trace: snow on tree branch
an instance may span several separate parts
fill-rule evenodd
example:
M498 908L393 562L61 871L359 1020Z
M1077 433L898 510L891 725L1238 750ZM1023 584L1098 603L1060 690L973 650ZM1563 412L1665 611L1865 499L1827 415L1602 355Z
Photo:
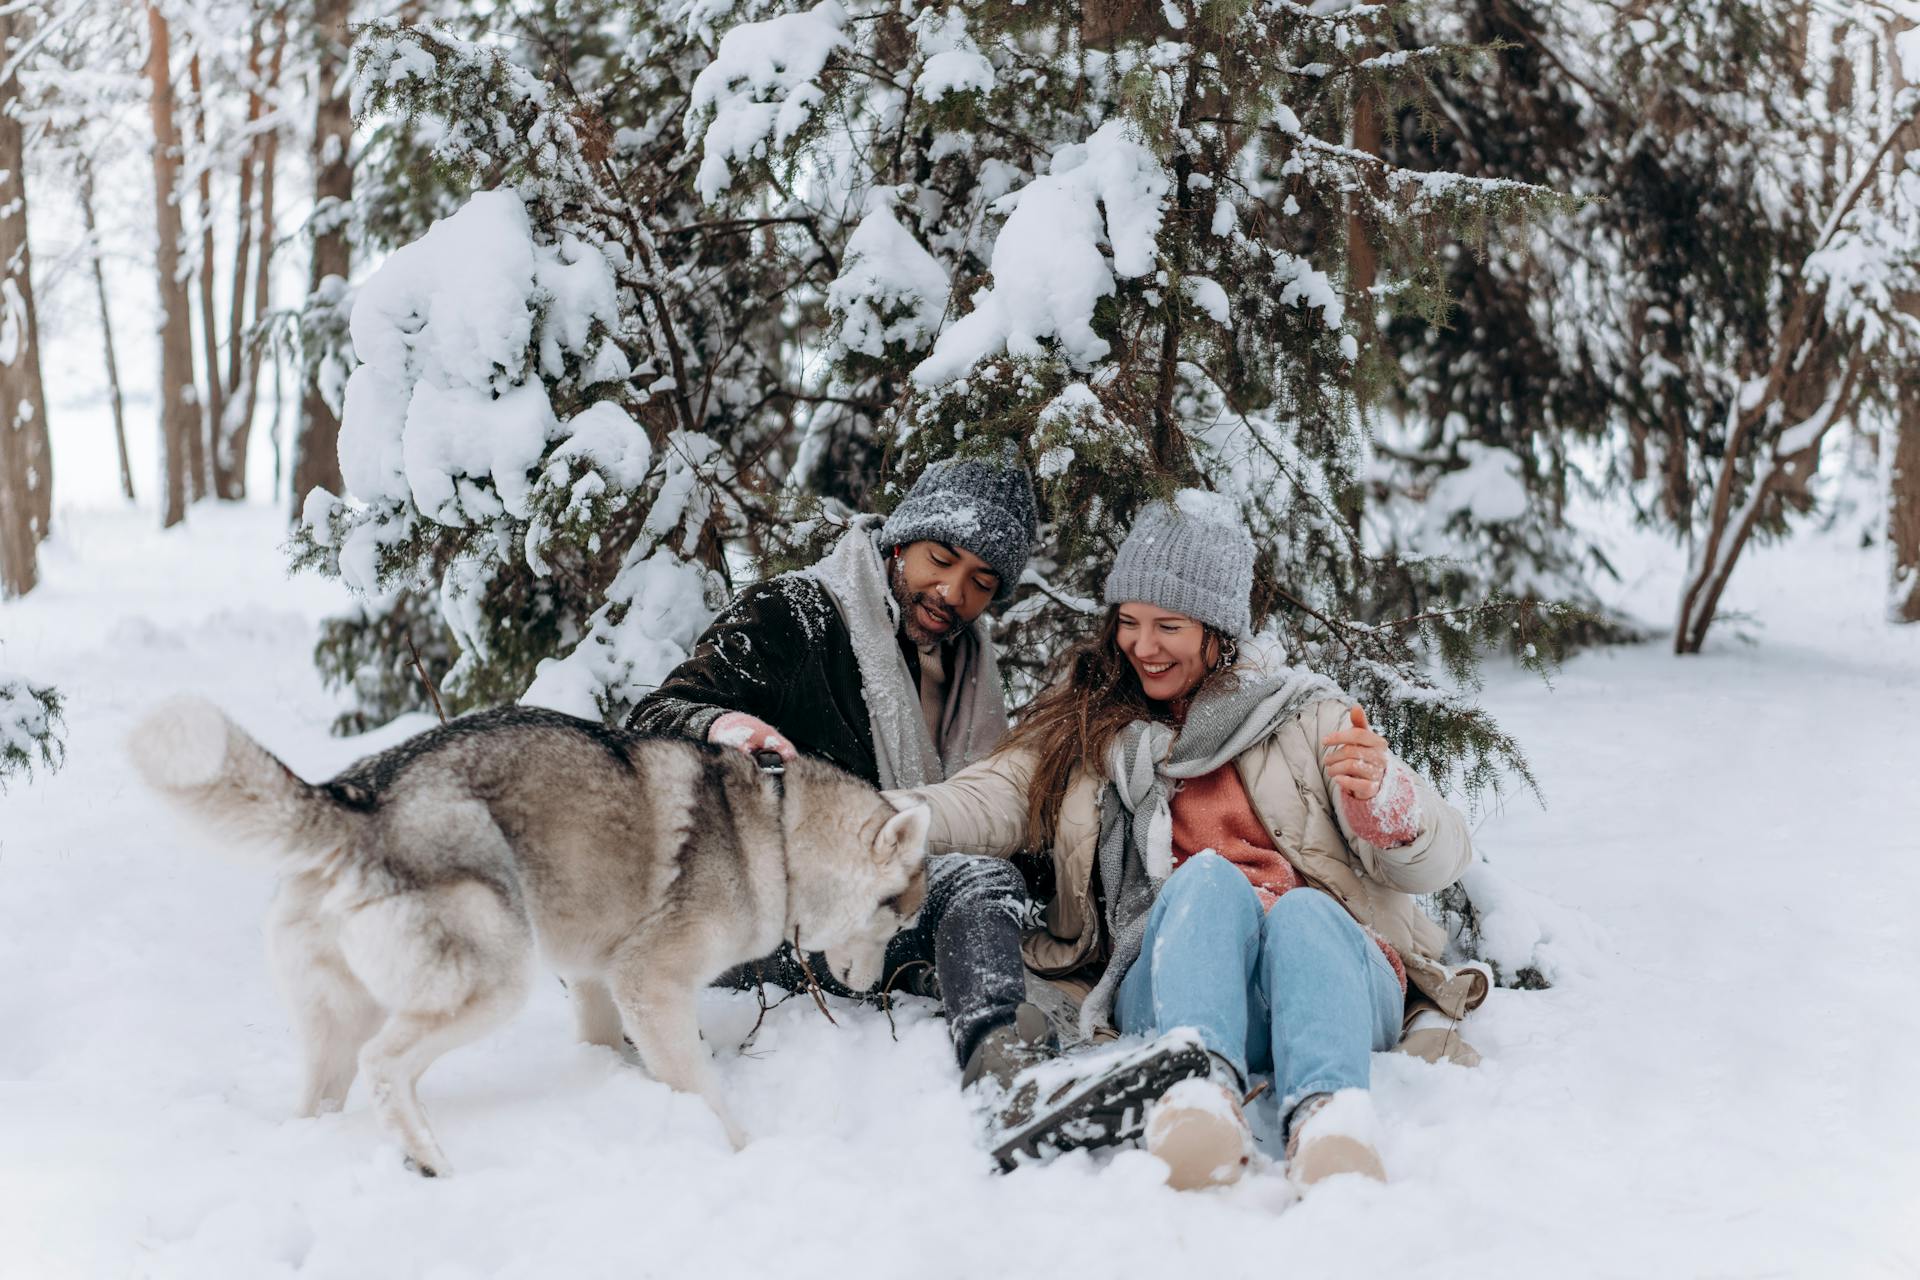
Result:
M1102 125L1082 144L1071 144L1054 153L1052 171L1002 200L1012 211L994 243L992 262L995 285L974 295L972 311L941 334L932 353L914 369L914 382L924 388L961 377L978 362L1003 350L1018 358L1039 355L1043 338L1055 338L1075 368L1087 369L1110 353L1111 345L1093 330L1095 303L1114 292L1114 277L1141 277L1154 269L1163 208L1171 183L1160 161L1144 146L1127 123L1117 120ZM1111 261L1100 251L1110 247Z
M938 332L948 303L949 282L940 262L925 250L899 222L883 192L875 192L874 205L848 238L841 274L827 287L826 303L838 322L838 348L846 353L880 360L895 345L906 354L926 350Z
M0 673L0 791L10 773L24 772L30 776L36 763L47 770L57 769L64 758L65 751L62 739L62 699L54 688L34 685L24 678Z
M768 157L768 147L781 148L808 122L812 108L820 102L824 93L815 82L831 53L845 41L846 10L835 0L824 0L813 9L734 27L725 34L712 63L694 80L688 114L688 140L697 139L705 154L695 183L704 200L715 202L733 183L733 165Z

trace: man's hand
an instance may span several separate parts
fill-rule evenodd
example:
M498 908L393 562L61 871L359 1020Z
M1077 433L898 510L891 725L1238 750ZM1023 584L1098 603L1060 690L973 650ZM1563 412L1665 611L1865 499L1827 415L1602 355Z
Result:
M706 740L715 745L739 750L750 758L763 751L774 751L784 761L794 761L797 753L792 744L774 728L756 717L742 712L727 712L715 719L709 729Z
M1390 848L1411 843L1419 834L1418 814L1414 813L1415 791L1411 774L1390 754L1386 740L1369 727L1363 707L1355 704L1349 711L1350 724L1322 739L1328 780L1338 789L1343 810L1354 833L1377 847Z

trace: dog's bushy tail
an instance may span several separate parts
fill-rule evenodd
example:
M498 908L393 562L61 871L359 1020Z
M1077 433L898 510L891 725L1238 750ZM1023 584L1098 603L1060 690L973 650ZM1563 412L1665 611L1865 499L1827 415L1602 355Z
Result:
M215 705L201 697L179 696L160 704L144 717L127 738L128 754L145 781L182 809L255 850L290 855L323 855L337 849L353 835L356 814L340 804L324 789L305 782L236 725Z

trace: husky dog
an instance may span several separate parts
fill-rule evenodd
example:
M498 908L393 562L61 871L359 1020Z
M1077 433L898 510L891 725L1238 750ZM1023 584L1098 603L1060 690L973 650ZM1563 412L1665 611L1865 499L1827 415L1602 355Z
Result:
M583 1040L620 1049L623 1030L656 1080L705 1098L739 1147L695 1019L700 992L727 968L770 954L784 939L825 953L835 976L858 991L878 980L888 940L916 916L925 894L926 809L897 812L869 785L825 763L800 758L780 780L763 774L743 755L675 738L643 737L551 711L513 707L467 716L361 761L327 783L305 783L206 701L182 697L157 708L133 731L128 748L145 780L180 806L249 844L275 849L284 877L268 921L270 960L306 1044L305 1116L340 1109L357 1071L364 1072L378 1119L424 1176L450 1172L415 1093L418 1078L436 1058L504 1021L525 1001L535 949L568 983Z

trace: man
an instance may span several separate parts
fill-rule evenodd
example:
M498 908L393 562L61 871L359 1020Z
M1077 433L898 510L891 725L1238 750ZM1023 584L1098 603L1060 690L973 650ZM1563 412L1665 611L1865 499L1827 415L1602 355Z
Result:
M986 608L1011 596L1035 538L1035 502L1028 475L1017 462L950 460L930 465L889 518L860 517L819 565L747 587L715 621L693 652L629 717L630 729L689 736L746 752L821 757L885 789L909 788L939 781L989 753L1009 728ZM1122 1135L1086 1122L1094 1109L1117 1113L1136 1096L1155 1096L1186 1068L1162 1055L1131 1055L1119 1080L1053 1068L1045 1099L1034 1084L1016 1088L1016 1076L1058 1054L1044 1014L1027 1000L1019 940L1027 904L1025 885L1010 863L952 853L930 859L928 895L918 921L890 946L883 986L941 998L966 1088L1007 1134L1002 1163L1012 1163L1011 1151L1094 1144ZM798 989L807 975L788 948L736 976L738 986L765 980ZM845 992L817 962L810 967L828 989ZM1053 1131L1078 1118L1071 1139Z

